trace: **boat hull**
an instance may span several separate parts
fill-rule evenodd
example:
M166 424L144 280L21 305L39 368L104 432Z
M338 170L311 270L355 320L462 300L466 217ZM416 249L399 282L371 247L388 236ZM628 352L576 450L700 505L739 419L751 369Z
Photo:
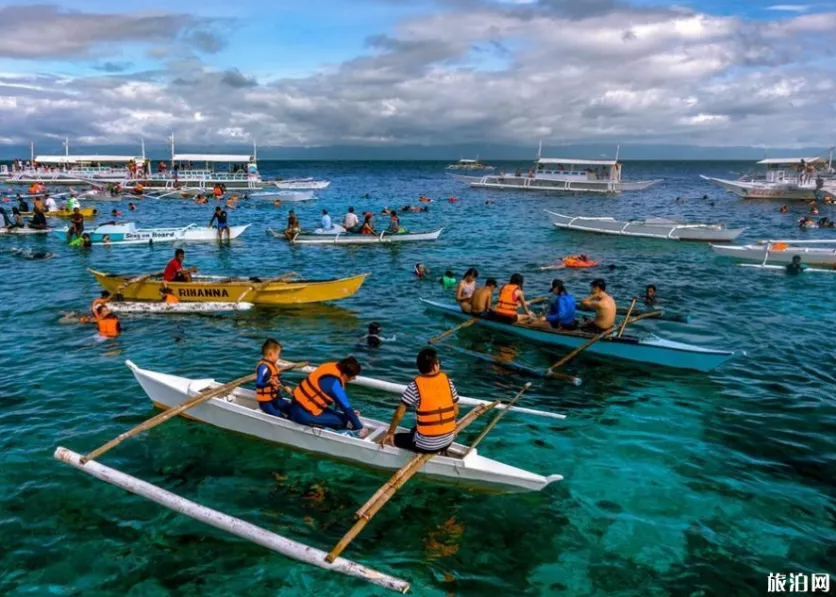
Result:
M70 218L74 215L72 211L66 210L59 210L55 211L45 212L45 216L52 218ZM100 212L95 208L90 207L88 208L81 208L80 211L81 215L86 218L94 218ZM21 216L26 217L30 217L35 214L32 212L21 212Z
M546 210L553 225L559 229L623 236L706 242L716 241L725 242L731 242L743 233L745 229L727 229L718 225L667 223L648 221L640 221L622 222L608 217L592 218L567 216Z
M244 279L213 280L186 282L168 282L167 285L182 302L236 302L245 300L254 304L271 306L304 304L340 300L356 294L368 274L356 276L342 279L319 281L285 281L274 282L259 290L253 289L259 283ZM159 302L162 283L159 279L149 279L138 282L133 282L121 288L133 276L117 276L89 270L94 275L101 286L115 295L118 290L127 301L144 301Z
M217 228L201 227L194 225L182 228L158 229L139 229L124 225L104 225L89 232L92 243L102 243L105 236L109 237L111 245L124 245L149 244L171 242L205 242L218 240ZM230 226L230 239L237 239L250 225L241 225L239 226Z
M309 179L294 179L279 181L273 181L272 186L280 189L289 190L322 190L327 188L331 185L330 181Z
M112 301L107 304L111 312L124 313L182 314L227 311L244 311L252 309L254 304L246 302L230 302L226 303L216 302L183 302L179 303L149 302L132 302Z
M0 235L16 236L17 235L43 235L48 234L55 229L47 229L43 230L39 229L23 228L12 228L0 227Z
M260 200L279 200L283 202L302 202L314 199L314 192L312 191L267 190L248 194L249 199Z
M365 235L349 233L327 234L318 234L298 235L292 240L292 244L307 245L366 245L434 241L438 239L443 229L440 229L432 232L395 234L382 233L377 235ZM278 238L284 238L284 233L280 231L270 230L271 234Z
M238 388L226 396L215 398L188 410L188 418L290 448L368 467L385 470L398 470L414 457L414 453L390 446L380 447L375 441L388 429L388 423L362 417L362 422L372 433L365 439L355 438L326 429L310 427L264 413L259 409L252 391ZM427 463L418 473L424 477L497 492L514 492L539 491L551 483L562 478L558 475L545 477L483 457L475 450L465 458L439 455ZM210 379L195 380L141 369L128 360L127 365L153 403L165 409L179 405L199 392L220 384ZM465 447L454 443L451 453L463 453Z
M721 365L734 356L733 352L711 349L655 338L640 340L627 338L617 339L612 338L599 340L585 351L601 357L618 359L654 365L705 372L710 371ZM574 349L584 345L592 336L588 334L572 333L562 333L481 319L479 325L544 344ZM457 306L420 299L427 308L460 319L469 319L471 315L462 313Z
M577 193L604 194L617 194L624 192L644 190L662 181L661 180L637 181L584 180L578 178L567 180L521 176L501 176L491 175L479 177L452 175L456 180L466 183L472 188L494 189L501 190L517 190L547 192L572 194Z
M817 192L814 184L804 185L785 183L769 183L753 181L736 181L710 177L700 175L703 179L713 183L741 198L750 199L768 199L798 201L807 201L816 200L825 195L833 196L834 188L824 187Z
M809 247L790 246L785 249L777 250L773 247L769 249L768 254L766 245L762 246L751 245L741 246L728 246L711 244L712 251L724 256L749 261L763 262L766 257L766 263L777 263L784 264L791 263L793 256L799 256L802 263L810 265L836 265L836 249L828 249Z

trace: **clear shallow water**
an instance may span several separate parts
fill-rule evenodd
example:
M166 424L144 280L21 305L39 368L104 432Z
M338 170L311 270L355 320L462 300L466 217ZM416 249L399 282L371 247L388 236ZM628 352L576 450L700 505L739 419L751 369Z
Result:
M172 246L71 250L58 239L0 238L0 267L6 273L0 311L3 345L0 362L0 595L381 595L383 590L298 564L89 478L50 458L57 444L83 453L152 415L154 410L122 361L128 357L144 367L186 375L230 379L250 372L266 335L281 338L287 358L317 361L356 352L369 374L403 382L414 376L414 356L426 339L456 323L421 309L417 297L452 299L435 281L415 281L411 267L421 261L433 270L434 280L446 269L480 268L481 280L523 272L529 297L540 295L557 272L575 294L583 295L592 276L603 275L621 305L654 282L664 302L691 314L691 326L647 321L640 329L688 342L747 351L747 355L708 375L581 358L567 368L584 379L582 387L538 380L522 404L567 413L565 423L508 415L479 448L483 454L545 474L562 473L566 479L537 494L490 496L413 481L390 502L346 552L347 557L412 581L415 595L761 595L769 572L836 572L836 428L833 275L788 278L778 273L736 267L700 245L560 232L550 228L542 208L570 214L680 217L749 226L743 240L796 236L825 237L829 231L796 232L794 225L804 206L779 215L777 202L742 202L699 180L698 173L727 177L746 168L743 163L627 163L630 178L664 178L662 185L618 198L569 197L470 190L446 178L441 163L263 163L266 174L325 176L334 182L315 202L275 208L267 202L233 209L230 221L254 225L230 247L187 245L187 261L207 273L269 276L293 270L312 278L372 272L359 294L346 301L296 310L257 310L232 316L122 317L126 332L114 342L97 343L90 327L58 324L61 310L84 310L100 290L85 268L134 273L160 269L170 257ZM102 462L214 508L326 550L349 528L352 514L387 476L311 457L178 419L122 445ZM428 213L403 215L403 224L413 230L447 227L438 243L390 247L290 247L264 233L267 226L283 227L290 206L313 228L323 207L339 219L348 205L378 213L383 206L416 205L420 192L436 198ZM444 366L467 396L509 397L527 378L442 350ZM475 327L456 336L459 346L508 356L543 369L561 354ZM148 227L209 221L213 207L166 200L140 202L139 211L122 217ZM617 270L538 272L536 267L582 251ZM352 400L365 414L387 420L398 398L355 388ZM399 338L374 353L354 347L372 319ZM53 260L29 260L10 251L13 247L56 252Z

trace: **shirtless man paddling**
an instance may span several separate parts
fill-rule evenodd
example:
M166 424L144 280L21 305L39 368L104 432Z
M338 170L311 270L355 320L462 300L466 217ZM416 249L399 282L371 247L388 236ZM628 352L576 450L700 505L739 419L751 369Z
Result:
M595 279L590 283L591 295L581 302L581 306L595 310L596 315L593 321L585 322L580 329L583 331L595 334L599 334L614 327L616 314L617 310L615 302L611 296L606 293L606 282L602 279Z

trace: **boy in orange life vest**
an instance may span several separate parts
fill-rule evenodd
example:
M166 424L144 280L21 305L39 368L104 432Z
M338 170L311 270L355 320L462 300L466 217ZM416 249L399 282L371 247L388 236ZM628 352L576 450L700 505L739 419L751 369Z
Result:
M453 443L459 399L455 386L441 370L441 366L436 350L427 347L418 354L417 365L420 375L408 385L394 414L387 433L381 441L381 445L392 444L399 448L421 453L434 453L443 451ZM409 432L394 434L408 407L415 407L417 425Z
M514 273L511 277L509 283L502 286L499 292L498 300L493 310L488 313L488 318L494 320L509 323L514 323L518 321L523 321L534 318L527 303L523 292L524 280L523 276L518 273ZM520 317L517 310L521 305L528 316Z
M276 339L268 338L262 346L262 358L258 363L256 369L256 396L260 409L267 414L284 418L288 417L290 403L282 398L279 393L280 389L290 395L291 390L281 382L279 375L277 364L281 354L282 346Z

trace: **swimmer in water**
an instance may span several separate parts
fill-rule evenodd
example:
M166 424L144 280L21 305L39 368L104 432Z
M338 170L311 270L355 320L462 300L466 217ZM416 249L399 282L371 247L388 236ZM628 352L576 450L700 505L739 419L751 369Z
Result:
M61 324L74 324L78 323L83 324L88 324L96 322L93 317L89 315L80 314L72 311L68 312L61 311L61 317L57 322Z
M422 263L417 263L414 268L414 272L419 279L422 279L430 274L430 272Z
M131 202L129 202L128 207L130 211L135 211L136 209L136 205Z

